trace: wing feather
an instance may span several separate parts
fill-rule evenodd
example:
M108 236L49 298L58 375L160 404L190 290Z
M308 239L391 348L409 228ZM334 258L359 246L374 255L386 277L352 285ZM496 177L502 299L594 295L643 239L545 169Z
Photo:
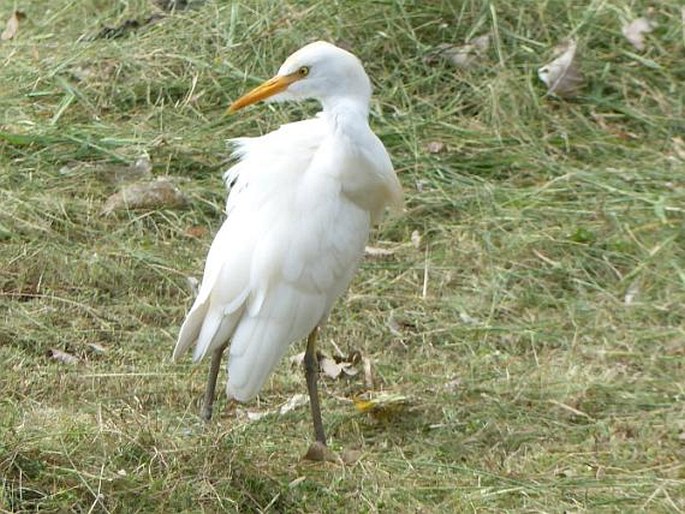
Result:
M395 185L379 184L378 174L394 174L385 153L379 164L368 159L364 153L346 145L345 138L335 138L336 147L330 147L330 124L318 118L285 125L278 130L258 138L241 138L234 141L239 162L223 176L230 189L226 207L227 217L210 248L199 294L182 327L174 353L175 359L195 343L194 357L197 361L230 340L227 393L242 402L255 396L291 344L307 335L328 316L334 302L347 288L361 258L373 218L388 202L388 186L393 192ZM376 203L364 187L369 185L382 195L381 203Z

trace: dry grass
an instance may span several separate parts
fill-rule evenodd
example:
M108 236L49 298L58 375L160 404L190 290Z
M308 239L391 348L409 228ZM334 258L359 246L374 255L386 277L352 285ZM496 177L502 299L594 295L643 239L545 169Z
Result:
M28 14L15 40L0 44L0 300L1 313L0 508L10 512L467 512L682 512L685 508L685 381L685 257L684 32L679 1L660 1L654 14L659 23L644 53L636 53L620 35L621 21L646 13L648 2L476 2L253 2L242 4L209 0L114 40L92 39L101 28L150 15L148 2L25 0L18 6ZM250 422L226 409L207 427L197 417L206 368L169 362L169 354L191 296L185 277L199 275L209 243L222 218L225 138L262 132L314 111L316 106L260 107L228 119L222 115L229 100L272 73L290 51L317 37L347 44L363 59L377 86L371 122L390 150L407 194L407 212L385 224L376 237L395 254L367 261L322 338L325 351L356 349L373 360L377 390L405 396L409 403L381 422L356 412L350 400L366 390L361 378L323 382L323 410L334 450L362 449L356 464L309 464L299 461L312 435L307 408ZM103 202L119 187L110 179L143 153L150 155L154 175L169 175L191 199L189 209L140 211L101 217ZM571 34L579 39L588 86L581 97L568 103L548 98L534 74L557 42ZM495 42L484 60L470 72L425 64L422 58L439 42L461 42L489 30ZM302 375L283 363L251 410L268 410L305 391ZM54 348L81 359L72 366L49 357ZM445 142L448 151L432 154L425 150L429 141ZM409 242L415 230L423 237L419 249Z

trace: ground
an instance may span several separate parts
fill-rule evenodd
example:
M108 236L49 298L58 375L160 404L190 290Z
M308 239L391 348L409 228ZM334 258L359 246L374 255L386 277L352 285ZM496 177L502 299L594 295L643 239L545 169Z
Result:
M0 42L0 351L0 508L8 512L676 512L685 511L685 32L680 1L549 2L269 2L195 1L166 12L145 1L16 1L25 15L12 39ZM280 415L275 410L306 390L301 369L284 360L256 402L235 409L220 396L214 421L204 426L198 416L207 365L171 361L170 354L193 293L187 277L200 277L207 249L222 220L225 192L221 179L229 154L225 140L240 135L256 135L316 111L316 105L256 106L229 117L223 114L231 100L274 73L287 54L315 39L331 40L354 51L363 61L376 87L370 123L389 150L405 191L406 210L389 218L373 235L372 245L387 252L367 256L348 294L338 304L320 340L326 356L356 352L372 363L373 385L362 377L322 378L323 415L337 462L313 463L300 460L313 436L305 404ZM106 201L137 173L167 178L186 198L184 206L166 205L102 214ZM575 98L549 96L536 71L553 58L553 47L571 36L578 41L578 63L586 82ZM457 45L488 32L491 44L464 69L431 55L440 43ZM644 14L659 22L639 51L623 36L621 26ZM355 399L386 398L374 412L359 412ZM9 19L13 2L2 3L0 19ZM153 169L131 167L142 155Z

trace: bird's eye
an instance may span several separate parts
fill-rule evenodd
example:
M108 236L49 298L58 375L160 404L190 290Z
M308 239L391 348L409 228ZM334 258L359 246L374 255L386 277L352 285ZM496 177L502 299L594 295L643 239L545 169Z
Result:
M305 77L309 74L310 70L311 69L307 66L303 66L299 68L298 73L300 77Z

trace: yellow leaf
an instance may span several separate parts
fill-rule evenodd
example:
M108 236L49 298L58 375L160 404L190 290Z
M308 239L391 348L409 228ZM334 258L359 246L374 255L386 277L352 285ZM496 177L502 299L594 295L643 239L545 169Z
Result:
M406 409L409 404L409 399L405 396L397 394L385 394L369 399L365 399L357 398L353 399L353 403L356 409L361 413L367 413L378 419L387 419L392 417Z

